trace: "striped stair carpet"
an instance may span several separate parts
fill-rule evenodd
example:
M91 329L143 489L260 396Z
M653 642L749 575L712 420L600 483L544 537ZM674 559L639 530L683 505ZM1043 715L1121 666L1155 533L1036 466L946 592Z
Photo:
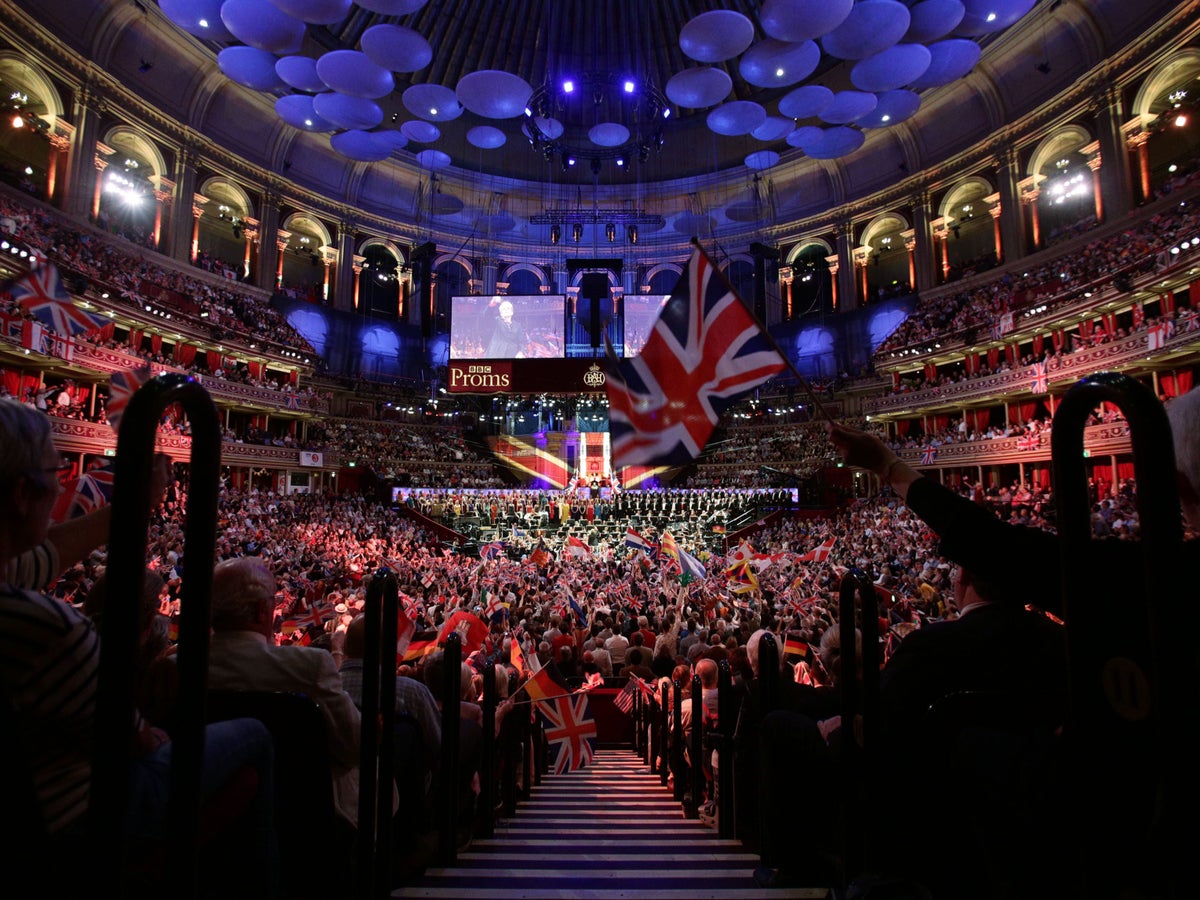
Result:
M546 775L512 820L497 822L494 839L475 839L454 868L430 868L416 884L394 891L393 898L512 898L578 900L700 900L704 898L826 898L827 889L766 889L757 886L751 877L759 858L743 850L739 842L719 839L715 830L683 817L680 806L632 750L598 750L591 766L565 776Z

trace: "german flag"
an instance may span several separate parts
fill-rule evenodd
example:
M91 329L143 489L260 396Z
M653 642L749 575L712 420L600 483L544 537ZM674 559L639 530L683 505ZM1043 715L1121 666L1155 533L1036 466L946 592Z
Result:
M809 658L811 651L809 644L801 639L798 635L790 633L785 637L784 648L784 655L790 657Z
M413 635L406 649L400 658L401 662L405 663L412 662L436 651L438 646L438 631L422 631Z
M552 662L541 669L521 686L532 700L539 701L569 693L559 674L556 666Z

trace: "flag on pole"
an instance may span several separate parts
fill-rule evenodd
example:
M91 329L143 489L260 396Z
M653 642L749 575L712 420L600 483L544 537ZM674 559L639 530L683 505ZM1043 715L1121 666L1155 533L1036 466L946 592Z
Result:
M416 633L412 635L408 644L399 661L405 663L412 662L436 651L438 646L438 636L436 631L430 630Z
M726 572L728 588L733 593L737 594L753 592L759 588L759 584L748 560L732 565Z
M537 671L521 686L532 700L541 701L569 693L558 675L558 671L552 662Z
M544 568L554 561L554 555L546 546L544 539L539 539L539 543L528 559L538 568Z
M556 697L552 700L536 702L536 709L545 721L545 738L554 757L553 774L564 774L584 767L593 759L597 734L596 722L590 717L588 697L586 693Z
M87 312L76 306L62 283L58 268L52 263L46 263L11 282L6 289L25 313L35 316L60 335L68 337L97 330L109 322L104 316Z
M730 289L707 254L696 245L685 270L663 308L641 352L631 359L618 360L608 347L607 381L613 468L636 465L679 465L699 456L724 410L746 394L788 366L736 293Z
M404 614L398 614L397 619L396 656L397 664L402 662L416 632L415 623Z
M628 527L625 539L625 546L639 551L647 555L651 554L651 544L638 532L633 527Z
M590 547L578 537L572 535L568 537L566 545L566 552L571 556L583 559L589 558L593 555Z
M479 649L488 633L489 628L488 623L472 612L460 609L454 612L444 623L438 637L438 644L444 644L449 634L456 631L460 634L462 641L462 655L465 656Z
M836 538L831 537L807 553L796 556L794 561L799 562L823 562L827 560L835 543Z
M634 678L630 678L626 683L622 690L613 698L613 706L626 715L631 714L634 702L634 698L637 693L637 687Z

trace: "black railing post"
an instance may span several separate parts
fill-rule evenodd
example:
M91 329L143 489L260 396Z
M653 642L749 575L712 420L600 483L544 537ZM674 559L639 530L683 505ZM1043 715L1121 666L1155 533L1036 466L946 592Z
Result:
M669 738L671 703L668 683L664 681L660 687L660 704L657 727L659 735L660 781L661 785L666 786L669 782Z
M721 660L718 664L718 715L719 749L717 770L714 774L718 804L718 825L720 838L727 839L735 838L734 819L733 768L733 734L734 726L733 691L731 669L728 660Z
M481 768L480 772L481 782L479 833L480 837L491 837L494 832L494 815L496 784L496 710L498 699L496 680L496 667L494 662L489 662L483 672L483 727Z
M439 863L444 866L454 865L457 853L458 798L460 782L459 769L460 708L461 684L461 638L455 631L447 635L444 651L442 730L442 755L440 771L439 810Z
M521 718L521 726L520 730L521 748L522 781L519 799L528 800L531 795L535 767L533 737L533 723L536 717L536 713L533 703L530 703Z
M357 870L355 875L360 895L366 897L373 896L377 848L375 829L377 804L379 803L378 752L380 695L379 662L380 613L383 591L383 577L377 574L369 583L364 606L364 640L362 681L360 742L357 851ZM387 804L390 810L390 795Z
M120 426L115 464L108 564L111 597L136 598L141 594L146 561L147 535L150 518L150 480L158 421L166 407L177 402L185 409L192 434L187 514L183 531L187 557L198 562L185 567L181 593L180 635L178 645L178 708L184 711L173 731L167 827L167 864L181 896L195 896L198 870L200 783L204 752L211 590L215 549L221 443L220 420L209 394L194 378L180 374L164 374L151 379L130 398ZM134 725L133 703L139 622L137 603L108 603L104 613L99 670L89 815L90 843L96 854L95 885L99 894L118 896L125 859L124 835L129 793L129 757Z
M704 720L703 690L700 675L694 674L692 681L692 713L691 720L692 732L689 746L690 764L690 801L684 803L684 813L686 818L698 818L705 783L703 762L704 752L703 746L705 729Z

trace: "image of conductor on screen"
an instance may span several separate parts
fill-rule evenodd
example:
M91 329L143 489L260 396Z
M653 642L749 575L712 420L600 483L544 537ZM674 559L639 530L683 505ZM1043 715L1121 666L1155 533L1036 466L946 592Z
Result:
M524 328L513 319L514 307L510 301L506 300L499 303L497 316L493 321L492 329L488 342L485 357L498 359L509 358L525 358L528 341Z

